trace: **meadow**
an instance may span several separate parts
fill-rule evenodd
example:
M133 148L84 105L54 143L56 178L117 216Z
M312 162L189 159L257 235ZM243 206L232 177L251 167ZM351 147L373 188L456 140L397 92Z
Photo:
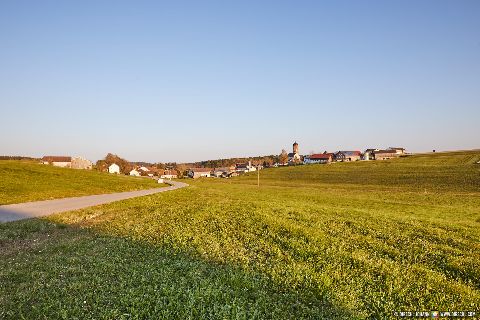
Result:
M71 318L124 319L166 318L181 319L389 319L396 310L480 310L480 176L480 151L468 151L411 156L387 161L344 163L266 169L262 171L259 188L256 173L232 179L211 179L187 180L191 185L184 189L36 219L0 224L0 318L11 319Z
M54 199L68 197L117 192L138 190L158 187L157 183L151 179L137 178L121 175L115 175L87 170L79 170L55 167L50 165L44 165L34 161L0 160L0 205L41 200Z

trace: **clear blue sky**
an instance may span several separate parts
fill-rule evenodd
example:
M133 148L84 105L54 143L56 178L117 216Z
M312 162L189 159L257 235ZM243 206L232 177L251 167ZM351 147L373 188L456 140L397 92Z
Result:
M46 155L82 155L94 161L111 151L132 161L192 161L227 157L278 154L282 148L290 149L294 140L299 141L301 153L375 147L404 146L411 151L448 150L480 148L480 1L316 1L0 1L0 154L41 156Z

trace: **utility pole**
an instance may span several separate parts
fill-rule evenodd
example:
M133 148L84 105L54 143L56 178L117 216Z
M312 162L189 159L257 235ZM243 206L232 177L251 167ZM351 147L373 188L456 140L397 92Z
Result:
M257 166L257 184L259 188L260 186L260 166Z

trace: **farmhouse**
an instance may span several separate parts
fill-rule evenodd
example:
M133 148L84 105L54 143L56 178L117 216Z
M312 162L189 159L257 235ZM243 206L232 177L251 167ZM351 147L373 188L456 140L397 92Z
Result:
M335 153L335 160L337 161L344 162L357 161L361 159L361 152L359 151L337 151L339 152Z
M120 174L120 167L116 164L115 163L111 164L108 168L108 171L109 173Z
M212 169L208 168L190 168L187 173L187 174L189 177L194 179L202 177L211 177L211 175Z
M72 158L68 156L45 156L42 158L42 162L45 164L51 164L54 166L61 167L65 167L70 168L72 164Z
M322 154L314 154L307 156L304 157L304 164L327 163L328 163L332 162L334 158L334 154L332 153L324 153Z
M165 179L176 179L178 176L178 174L176 170L172 169L166 169L168 170L164 170L163 174L160 175L160 178Z
M388 150L379 150L374 152L375 160L385 160L398 157L399 154L398 154L396 150L390 149L386 149Z

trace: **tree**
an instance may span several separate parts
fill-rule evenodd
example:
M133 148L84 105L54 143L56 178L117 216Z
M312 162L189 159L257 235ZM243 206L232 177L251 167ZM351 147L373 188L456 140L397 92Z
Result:
M274 162L273 159L272 159L269 157L265 157L263 162L263 166L266 167L270 167L272 166Z
M272 159L269 157L265 157L263 162L263 166L266 167L268 167L272 165L273 163L273 159Z
M187 167L186 165L182 164L177 164L175 169L178 171L178 178L182 178L186 175Z
M164 165L166 164L161 163L157 163L153 166L156 168L160 170L164 170L166 166Z
M97 161L96 166L98 170L102 171L106 171L110 165L114 163L118 165L120 168L120 172L124 174L128 174L131 170L133 168L131 164L126 160L122 158L117 155L110 153L108 153L104 159L105 160L101 160Z
M279 162L282 164L286 164L288 161L288 155L286 150L284 149L282 149L282 151L280 155L279 156Z
M95 165L95 170L102 171L106 171L107 166L106 165L105 160L98 160Z

